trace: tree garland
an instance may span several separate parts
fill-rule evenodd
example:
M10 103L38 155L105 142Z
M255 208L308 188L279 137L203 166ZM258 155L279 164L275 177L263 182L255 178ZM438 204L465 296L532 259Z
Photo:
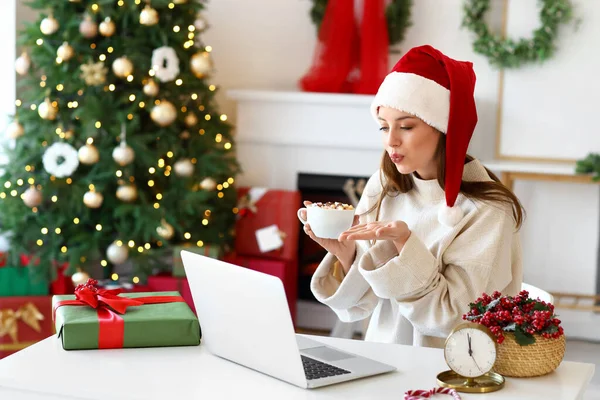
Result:
M474 51L487 57L492 65L502 68L514 68L530 62L543 62L552 56L555 50L555 42L559 25L568 22L572 16L572 6L569 0L541 0L540 18L542 26L533 32L533 38L529 39L522 38L517 41L510 39L504 39L491 33L483 18L490 6L490 0L466 0L463 7L464 15L462 25L472 31L476 36L473 46Z
M412 25L410 18L411 16L411 12L412 0L392 0L390 4L387 7L385 12L388 29L389 44L391 45L396 44L404 40L406 29ZM327 6L329 0L312 0L313 5L310 11L310 15L313 22L319 31Z

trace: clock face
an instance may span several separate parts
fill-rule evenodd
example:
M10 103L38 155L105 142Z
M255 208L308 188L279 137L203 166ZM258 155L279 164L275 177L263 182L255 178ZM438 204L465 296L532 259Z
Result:
M453 332L446 342L445 351L445 358L448 365L453 371L462 376L472 378L483 375L491 370L496 360L496 346L494 341L486 332L479 329L466 327Z

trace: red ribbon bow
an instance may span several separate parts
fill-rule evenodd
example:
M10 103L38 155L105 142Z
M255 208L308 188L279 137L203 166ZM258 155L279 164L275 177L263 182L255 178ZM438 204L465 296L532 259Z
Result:
M99 321L99 340L98 349L122 348L124 340L124 320L119 314L125 314L129 306L139 306L147 304L156 304L176 302L185 302L181 296L153 296L134 298L120 297L121 289L115 289L111 290L103 289L99 289L96 285L98 284L97 280L92 279L88 279L87 283L78 285L75 289L76 300L64 300L57 302L53 310L53 320L55 320L56 310L62 306L88 306L96 309Z

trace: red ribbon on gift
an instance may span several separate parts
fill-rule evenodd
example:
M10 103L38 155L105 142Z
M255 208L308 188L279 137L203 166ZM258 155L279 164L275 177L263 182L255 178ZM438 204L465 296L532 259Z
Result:
M122 348L124 341L124 319L118 314L125 314L128 307L150 304L157 304L177 302L185 302L181 296L152 296L133 298L122 297L118 295L124 291L120 289L107 290L97 288L98 281L90 278L85 285L80 284L75 289L76 300L63 300L56 303L53 310L53 321L55 318L57 309L62 306L88 306L96 309L99 321L99 338L98 349L105 349Z

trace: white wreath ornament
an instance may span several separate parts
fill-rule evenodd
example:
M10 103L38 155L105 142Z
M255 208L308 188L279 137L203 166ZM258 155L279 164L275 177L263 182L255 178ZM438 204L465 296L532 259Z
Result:
M77 150L69 144L61 142L58 142L53 144L44 152L42 161L45 170L49 173L59 178L68 177L78 168L79 163ZM58 160L62 157L65 160L59 164Z
M179 60L175 51L172 47L164 46L154 50L151 61L153 70L155 71L155 76L162 82L169 82L175 79L179 73Z

